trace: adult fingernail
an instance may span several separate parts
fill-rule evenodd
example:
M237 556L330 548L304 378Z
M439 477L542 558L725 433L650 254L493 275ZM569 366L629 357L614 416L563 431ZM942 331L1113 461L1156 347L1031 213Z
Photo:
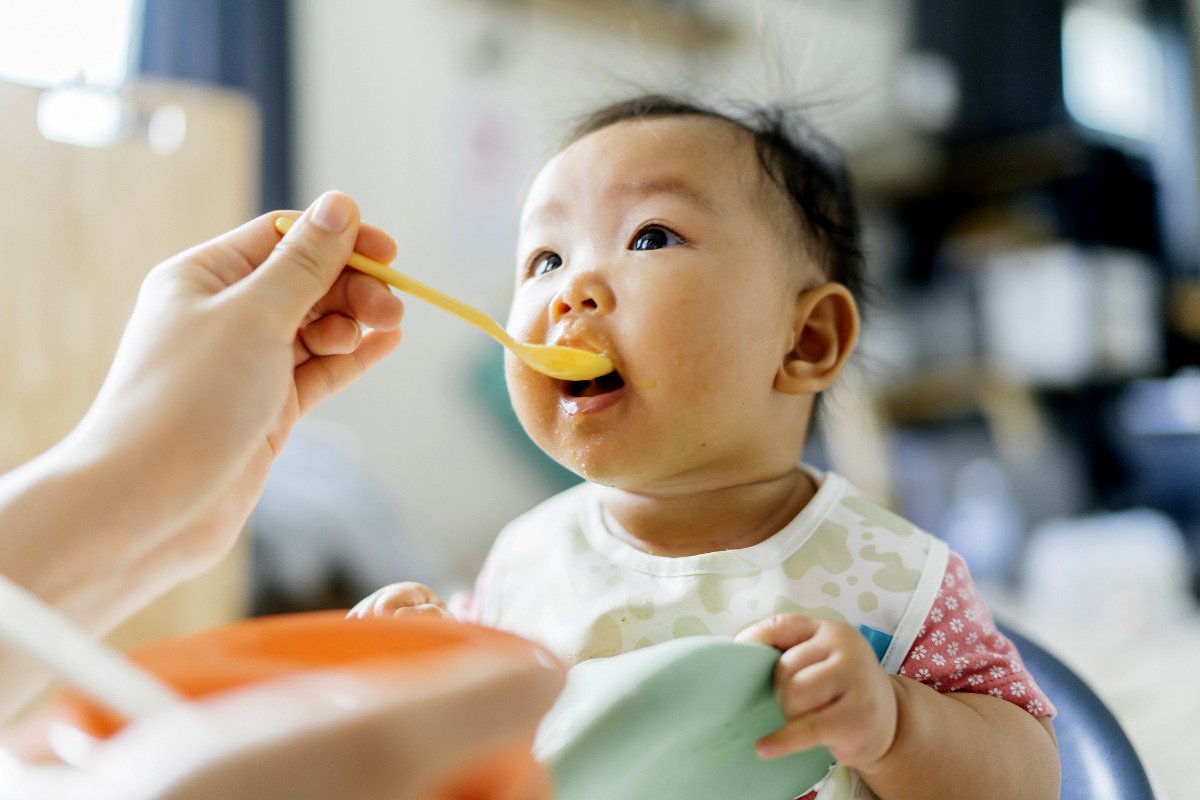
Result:
M352 213L351 202L347 196L334 192L327 192L320 197L314 207L311 216L311 221L318 226L332 233L340 233L346 228L350 221Z

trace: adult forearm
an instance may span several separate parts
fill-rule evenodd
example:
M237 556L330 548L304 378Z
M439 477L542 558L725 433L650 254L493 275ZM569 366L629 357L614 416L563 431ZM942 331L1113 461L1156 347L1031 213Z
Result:
M168 564L147 568L147 551L168 516L143 496L146 484L133 480L128 471L128 459L108 457L86 447L60 445L0 478L0 573L60 611L91 633L100 635L150 601L178 579ZM30 699L45 682L44 672L0 644L0 719L8 718Z
M1047 725L1018 707L992 696L965 693L941 694L924 685L906 678L895 678L899 715L896 739L886 755L870 767L859 771L881 800L942 800L949 797L968 797L979 800L1019 797L1034 800L1058 798L1059 766L1054 738Z
M124 456L116 457L82 447L60 445L0 478L0 572L73 618L84 627L99 633L142 603L165 582L171 582L170 569L160 574L142 568L140 561L169 523L169 511L154 499L153 481L138 479L130 472L146 474Z

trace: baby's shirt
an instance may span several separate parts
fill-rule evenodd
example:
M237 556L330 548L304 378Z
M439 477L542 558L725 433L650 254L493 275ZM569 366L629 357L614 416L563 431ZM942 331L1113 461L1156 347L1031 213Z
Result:
M951 552L941 588L898 673L928 685L942 693L961 691L992 695L1020 706L1033 715L1053 717L1057 710L1026 670L1016 647L996 627L990 612L972 581L967 566L960 556Z
M872 501L835 473L813 474L820 488L801 512L779 532L752 547L681 557L656 556L639 551L613 533L620 526L601 507L598 487L585 482L551 498L505 526L488 556L472 597L471 617L482 624L507 630L545 644L570 664L629 651L683 636L709 634L731 637L749 625L778 612L845 620L864 632L888 672L905 674L944 692L961 690L995 694L1036 714L1052 714L1050 703L1024 672L1018 653L995 628L961 560L940 541Z

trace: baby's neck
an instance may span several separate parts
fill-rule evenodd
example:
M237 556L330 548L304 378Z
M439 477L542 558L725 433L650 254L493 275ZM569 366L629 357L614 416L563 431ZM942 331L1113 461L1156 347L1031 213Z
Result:
M749 547L766 540L787 525L815 494L816 486L809 474L799 469L794 469L782 475L765 480L711 489L670 493L636 493L614 488L604 488L601 498L603 507L621 527L613 533L636 549L655 555L677 557Z

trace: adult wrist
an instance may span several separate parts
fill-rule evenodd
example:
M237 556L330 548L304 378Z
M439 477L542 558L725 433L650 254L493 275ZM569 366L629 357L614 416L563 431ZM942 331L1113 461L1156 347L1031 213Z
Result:
M119 622L129 603L142 594L145 570L142 564L157 524L161 522L142 494L136 468L121 455L71 437L4 477L0 492L0 564L8 577L95 632Z

